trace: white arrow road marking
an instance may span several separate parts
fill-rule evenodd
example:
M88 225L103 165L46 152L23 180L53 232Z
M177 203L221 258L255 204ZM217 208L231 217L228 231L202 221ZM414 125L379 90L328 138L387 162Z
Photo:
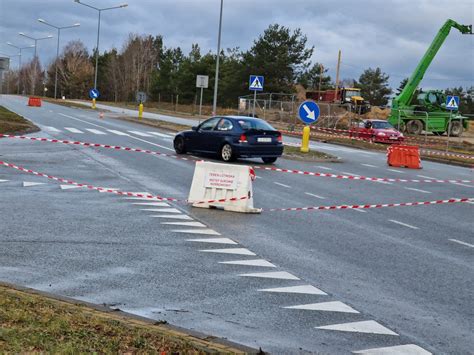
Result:
M301 285L299 286L281 287L277 288L263 289L257 291L264 292L288 293L304 294L323 295L328 295L325 292L311 285Z
M408 344L406 345L401 345L389 347L377 348L367 349L365 350L353 351L353 354L376 355L428 355L432 354L432 353L414 344Z
M350 313L361 313L356 310L342 302L338 301L333 301L331 302L327 302L308 304L299 305L283 307L283 308L290 309L310 310L323 311L337 312Z
M71 127L65 127L63 128L73 133L83 134L85 132L83 132L78 129Z
M211 243L226 244L235 245L239 244L234 241L228 238L208 238L204 239L187 239L187 241L192 242Z
M179 226L196 227L207 227L206 225L200 222L194 221L190 222L163 222L160 224L167 225L175 225Z
M275 265L271 263L264 259L255 259L253 260L242 260L228 261L220 262L218 263L224 264L235 265L250 266L269 267L276 267Z
M201 252L214 253L231 254L242 255L246 255L255 256L256 254L249 250L245 248L228 248L226 249L216 249L202 250L198 250Z
M81 188L81 186L71 185L67 184L65 185L60 185L60 188L63 190L67 190L72 189Z
M268 278L274 279L295 280L300 280L299 278L292 274L284 271L278 271L276 272L271 272L257 273L241 274L238 276L247 277Z
M42 185L46 183L32 182L23 182L23 187L29 187L31 186Z
M172 230L172 232L180 233L193 234L215 235L221 235L221 234L211 229L181 229L179 230Z
M325 326L315 327L316 329L331 330L350 332L368 333L372 334L393 335L398 336L398 334L387 328L383 326L377 322L372 320L368 320L370 321L365 321L346 323L330 325Z
M182 212L180 210L173 208L158 208L156 209L139 209L142 211L161 212L159 213L177 213L181 214Z
M307 117L312 120L315 120L315 112L309 109L307 105L305 104L304 103L303 108L306 112L307 113Z
M158 218L176 219L183 220L192 220L192 218L186 215L182 214L178 215L174 214L169 214L171 215L152 215L149 217Z
M165 207L169 207L169 204L164 202L134 202L136 203L132 203L132 205L149 206Z

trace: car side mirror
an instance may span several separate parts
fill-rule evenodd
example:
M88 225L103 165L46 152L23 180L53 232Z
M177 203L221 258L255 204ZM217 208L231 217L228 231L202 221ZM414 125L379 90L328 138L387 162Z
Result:
M191 130L192 128L192 131L197 131L198 129L198 127L196 126L192 126Z

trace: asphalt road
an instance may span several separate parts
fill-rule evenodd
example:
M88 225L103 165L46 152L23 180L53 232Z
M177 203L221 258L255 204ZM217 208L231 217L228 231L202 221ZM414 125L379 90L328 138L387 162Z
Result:
M251 215L196 208L175 202L154 206L136 205L145 201L82 189L63 189L59 183L4 167L0 169L0 208L0 280L110 306L224 338L273 353L302 353L309 352L335 354L388 347L401 353L433 353L466 354L474 350L473 327L473 305L474 205L469 203L356 210L273 212ZM194 167L192 162L130 152L9 139L0 139L0 156L2 160L56 176L99 186L187 199ZM257 170L258 179L254 182L255 206L265 208L371 203L410 202L474 196L474 183L384 183L335 179ZM40 126L43 131L30 135L149 149L172 154L172 134L146 126L109 118L100 119L96 112L44 103L42 108L27 108L25 98L2 96L0 104L26 117ZM387 166L385 154L320 143L312 143L316 148L341 157L340 163L313 163L278 159L276 167L342 174L413 179L425 178L474 180L473 170L424 161L422 170L393 169ZM250 164L264 166L257 159ZM297 290L281 288L305 286ZM221 252L231 248L232 254ZM29 182L44 183L32 186Z

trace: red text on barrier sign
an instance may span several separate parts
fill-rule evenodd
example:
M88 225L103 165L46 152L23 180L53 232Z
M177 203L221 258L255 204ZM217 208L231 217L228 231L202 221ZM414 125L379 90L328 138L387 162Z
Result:
M236 175L232 173L221 172L217 172L207 172L205 177L205 181L204 183L206 188L215 188L224 189L237 190L237 179Z

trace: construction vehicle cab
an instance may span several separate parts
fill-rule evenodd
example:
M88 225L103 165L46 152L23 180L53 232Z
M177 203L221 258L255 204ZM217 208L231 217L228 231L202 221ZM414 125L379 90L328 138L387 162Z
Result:
M361 89L357 88L341 88L341 105L348 104L351 106L351 111L361 114L367 113L370 109L370 104L364 100L361 94Z

